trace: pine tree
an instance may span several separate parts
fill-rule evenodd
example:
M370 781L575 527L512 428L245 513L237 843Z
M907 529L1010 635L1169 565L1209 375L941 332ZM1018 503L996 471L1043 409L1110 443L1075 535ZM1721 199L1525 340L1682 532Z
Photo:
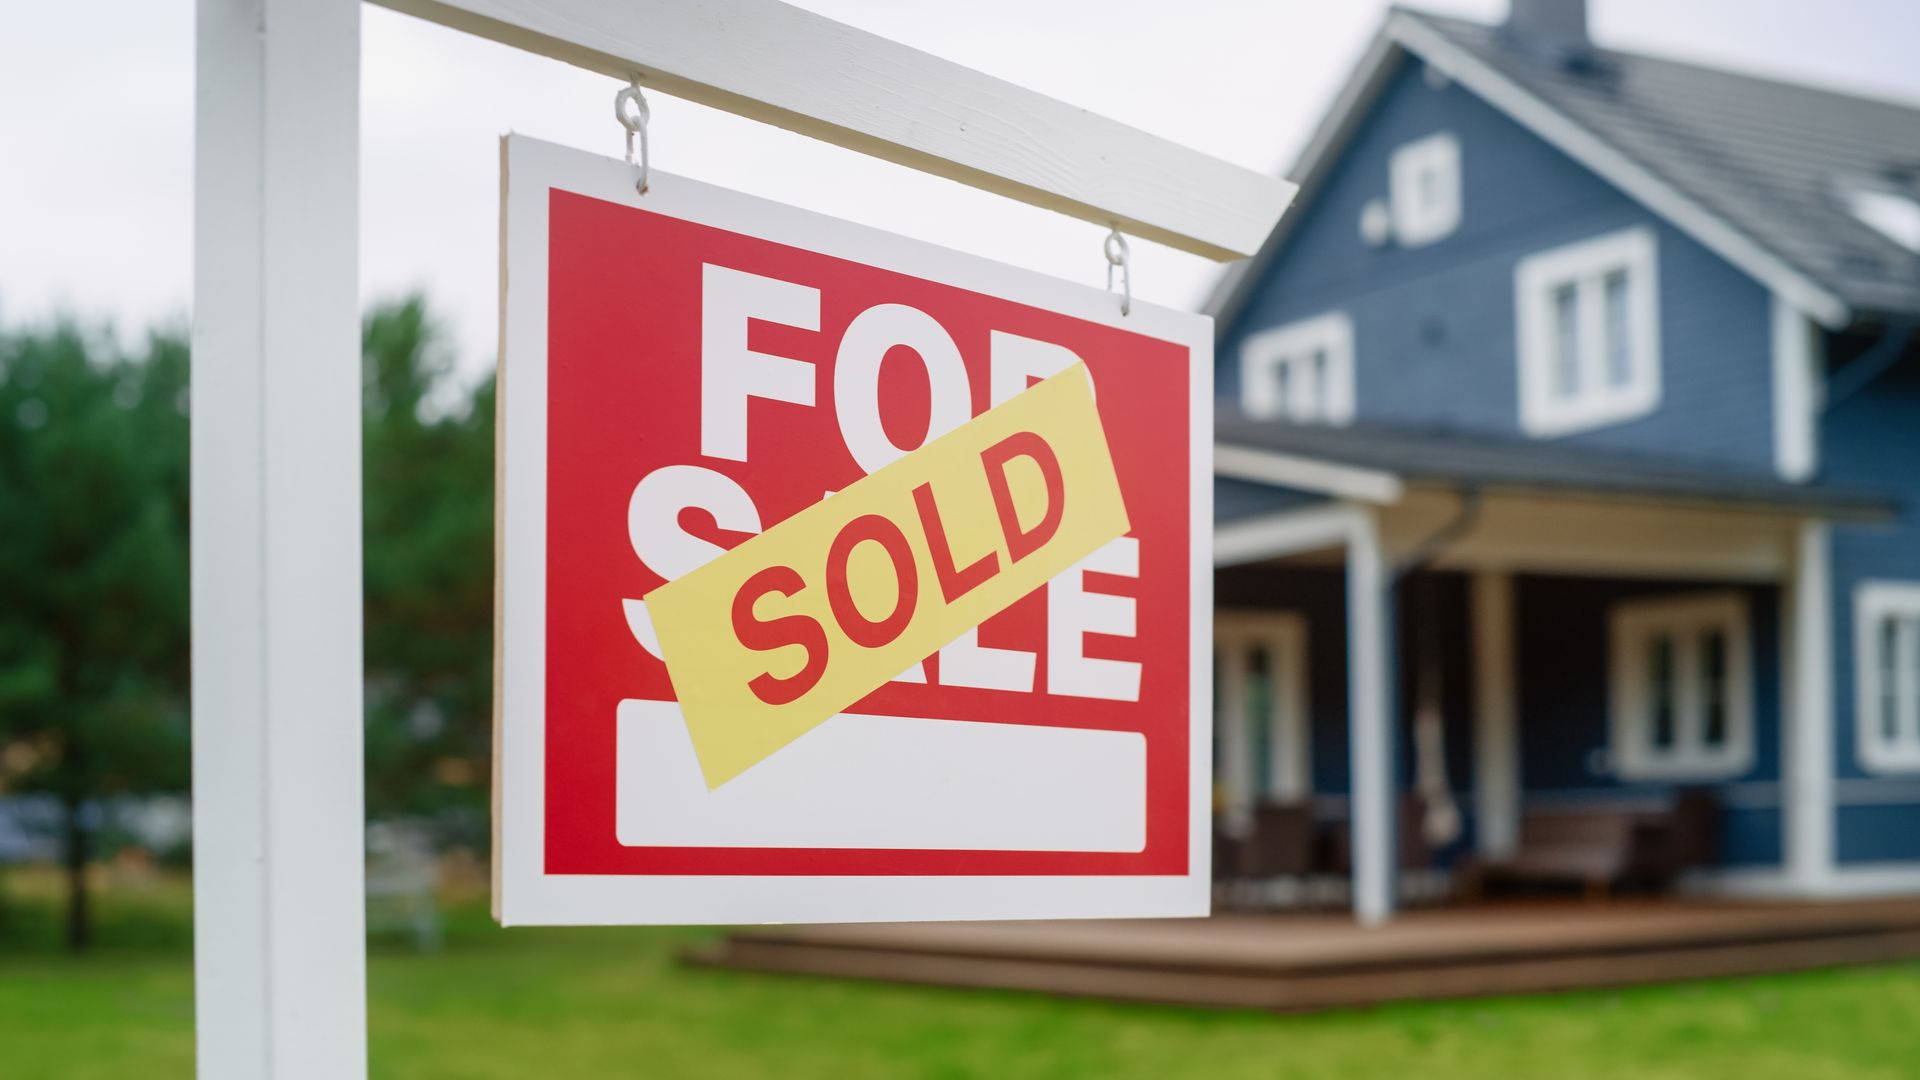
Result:
M68 891L67 944L78 952L92 936L86 870L103 799L185 789L187 782L187 356L179 336L155 335L142 356L123 355L109 336L67 324L0 337L0 793L49 795L60 805Z

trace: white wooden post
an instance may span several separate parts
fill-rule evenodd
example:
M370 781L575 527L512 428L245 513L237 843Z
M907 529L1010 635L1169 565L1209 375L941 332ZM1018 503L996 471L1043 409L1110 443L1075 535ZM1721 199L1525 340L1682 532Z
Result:
M359 0L199 0L197 7L195 297L191 386L193 718L197 1044L199 1076L213 1080L356 1078L366 1072L364 967L360 348L357 285Z
M1353 911L1360 922L1374 925L1391 917L1395 908L1396 816L1395 753L1391 715L1392 648L1391 583L1374 513L1366 510L1355 515L1348 542L1346 573L1349 647L1350 771L1351 843L1353 870Z
M1475 676L1473 689L1475 726L1474 778L1477 847L1482 856L1498 859L1510 856L1517 847L1520 794L1520 763L1518 754L1517 693L1514 658L1514 604L1511 574L1499 571L1479 571L1472 578L1472 605Z
M1270 686L1269 714L1266 720L1270 730L1269 773L1273 778L1275 799L1285 802L1305 801L1311 794L1311 724L1307 706L1307 646L1304 623L1291 613L1273 617L1266 638L1269 658Z
M1782 617L1786 707L1782 735L1785 800L1783 819L1785 864L1793 889L1815 895L1829 888L1834 872L1834 755L1833 678L1830 633L1834 624L1831 591L1829 529L1824 521L1808 520L1799 524L1793 541L1788 587L1784 592Z

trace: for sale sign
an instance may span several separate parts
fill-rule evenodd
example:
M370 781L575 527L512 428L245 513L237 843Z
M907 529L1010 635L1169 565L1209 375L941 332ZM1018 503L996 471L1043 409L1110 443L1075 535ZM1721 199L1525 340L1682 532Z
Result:
M632 166L519 137L505 139L495 906L504 923L766 922L1205 914L1208 896L1211 321L1138 303L1124 317L1114 296L657 172L638 196Z

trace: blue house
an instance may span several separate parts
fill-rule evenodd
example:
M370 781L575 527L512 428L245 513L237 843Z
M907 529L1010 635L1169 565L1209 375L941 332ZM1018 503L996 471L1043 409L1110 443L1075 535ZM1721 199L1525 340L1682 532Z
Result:
M1216 491L1217 789L1224 843L1244 843L1291 806L1338 833L1357 915L1378 921L1440 872L1527 863L1605 878L1608 822L1628 832L1686 802L1703 823L1680 885L1727 895L1839 897L1920 890L1920 108L1598 47L1587 37L1584 0L1516 0L1508 22L1493 26L1395 9L1295 166L1300 199L1261 253L1224 279L1210 306L1218 321Z

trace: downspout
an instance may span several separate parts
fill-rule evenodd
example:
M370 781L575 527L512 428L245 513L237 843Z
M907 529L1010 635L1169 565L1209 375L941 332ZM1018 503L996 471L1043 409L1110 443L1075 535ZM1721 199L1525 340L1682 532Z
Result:
M1821 405L1822 411L1828 411L1854 396L1895 365L1904 353L1907 342L1913 335L1917 324L1911 320L1896 320L1887 324L1878 340L1845 368L1829 378L1825 398Z
M1461 538L1477 524L1481 514L1482 500L1479 487L1473 483L1461 486L1459 505L1453 517L1436 529L1407 556L1396 564L1392 572L1393 585L1397 588L1401 581L1415 572L1424 569L1444 553L1445 548Z

